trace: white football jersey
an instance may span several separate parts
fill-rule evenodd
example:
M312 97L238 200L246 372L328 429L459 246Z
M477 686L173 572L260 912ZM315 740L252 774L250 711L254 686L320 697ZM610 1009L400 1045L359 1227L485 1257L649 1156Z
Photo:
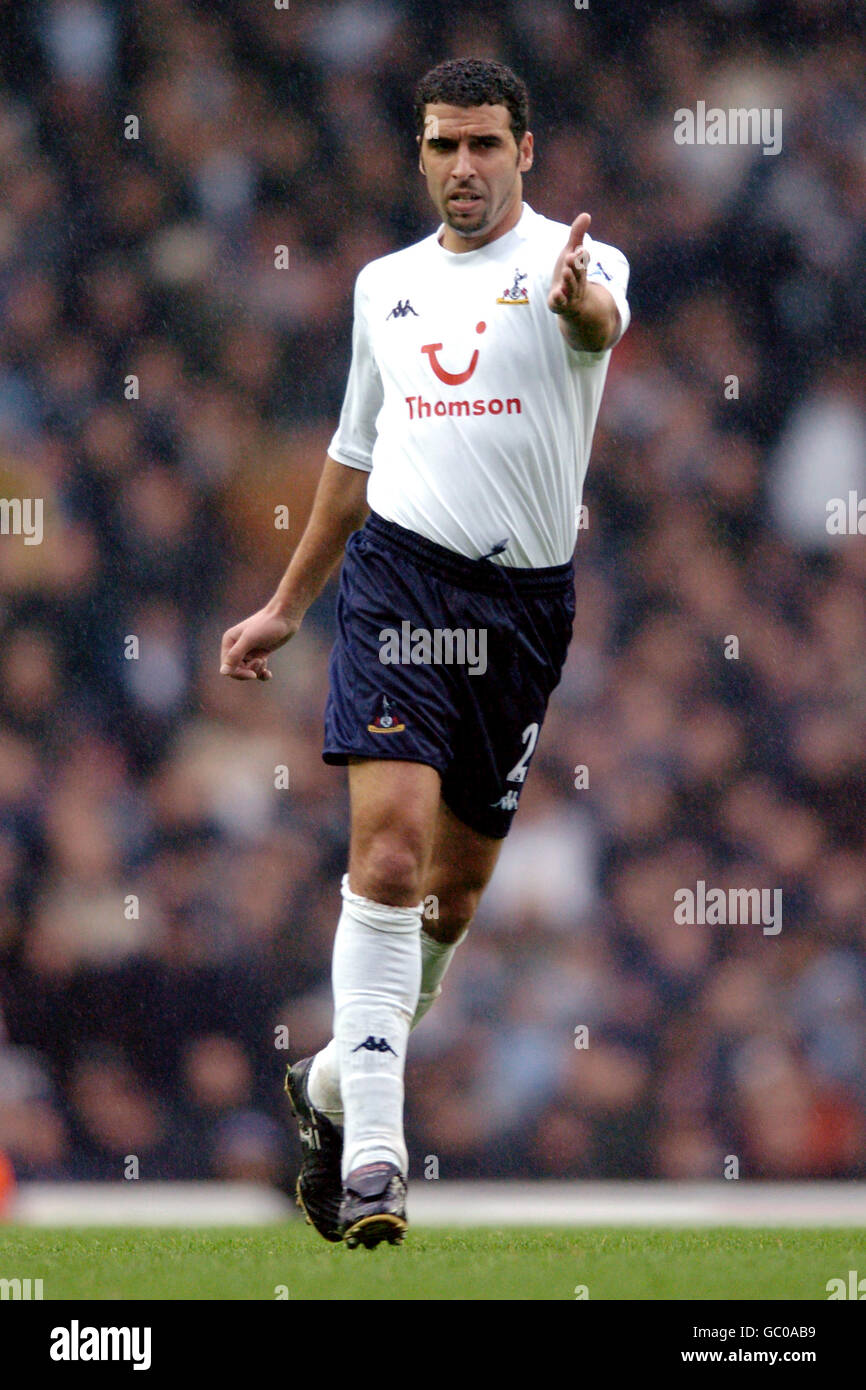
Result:
M579 352L570 349L547 302L556 261L568 238L570 226L543 217L524 203L520 220L510 232L477 250L455 253L441 247L441 230L409 247L370 262L359 273L355 286L352 360L339 425L327 452L341 464L370 471L366 500L377 514L465 556L476 558L507 542L496 562L525 568L567 563L574 550L583 485L611 351ZM619 309L622 336L631 318L626 297L629 263L619 250L584 236L591 257L587 278L608 288Z

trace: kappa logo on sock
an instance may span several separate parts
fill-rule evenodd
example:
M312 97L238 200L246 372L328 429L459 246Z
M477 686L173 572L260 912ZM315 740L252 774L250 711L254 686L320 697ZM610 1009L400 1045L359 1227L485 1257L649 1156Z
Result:
M352 1049L353 1053L363 1049L370 1051L389 1052L396 1056L397 1055L385 1038L376 1039L373 1035L369 1035L365 1040Z

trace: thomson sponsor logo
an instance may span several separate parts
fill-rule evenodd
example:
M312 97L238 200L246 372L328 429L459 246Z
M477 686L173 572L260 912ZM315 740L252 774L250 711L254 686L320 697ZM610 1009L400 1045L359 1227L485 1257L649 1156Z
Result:
M50 1358L56 1361L118 1361L131 1362L134 1370L148 1370L151 1365L152 1328L148 1327L101 1327L86 1325L82 1327L77 1319L73 1319L69 1326L55 1326L51 1332Z
M25 545L37 545L43 542L43 498L0 498L0 534L23 536Z
M705 101L699 100L694 111L688 108L681 108L674 112L674 141L679 145L763 145L763 155L777 155L782 149L782 108L739 108L725 109L707 106Z
M499 398L466 400L462 399L445 401L440 399L432 403L420 395L405 397L410 420L419 420L434 417L461 417L508 414L522 414L522 403L520 398L508 398L504 401Z
M487 630L463 628L451 629L438 629L414 628L409 620L404 620L399 628L383 628L379 634L380 647L378 660L385 665L455 665L469 667L469 675L483 675L487 668Z
M43 1279L0 1278L0 1301L18 1301L43 1300Z
M761 925L765 935L777 935L782 929L782 889L707 888L705 881L697 880L696 889L680 888L674 892L674 921L679 924L722 925Z

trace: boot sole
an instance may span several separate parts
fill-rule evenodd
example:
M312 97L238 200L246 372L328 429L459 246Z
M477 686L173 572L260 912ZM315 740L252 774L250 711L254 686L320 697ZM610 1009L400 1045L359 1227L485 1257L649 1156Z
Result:
M408 1223L398 1215L382 1213L360 1218L347 1229L342 1238L350 1250L362 1245L367 1249L371 1249L384 1241L394 1245L402 1244Z

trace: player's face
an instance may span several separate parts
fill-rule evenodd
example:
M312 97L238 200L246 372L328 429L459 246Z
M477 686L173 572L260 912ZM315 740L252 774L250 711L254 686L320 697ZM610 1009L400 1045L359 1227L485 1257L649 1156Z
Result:
M503 105L486 105L468 108L428 102L425 112L425 130L420 142L419 163L434 204L446 228L444 245L458 237L464 250L483 244L510 229L519 218L522 200L522 174L532 165L532 135L527 131L518 146L511 131L509 110Z

